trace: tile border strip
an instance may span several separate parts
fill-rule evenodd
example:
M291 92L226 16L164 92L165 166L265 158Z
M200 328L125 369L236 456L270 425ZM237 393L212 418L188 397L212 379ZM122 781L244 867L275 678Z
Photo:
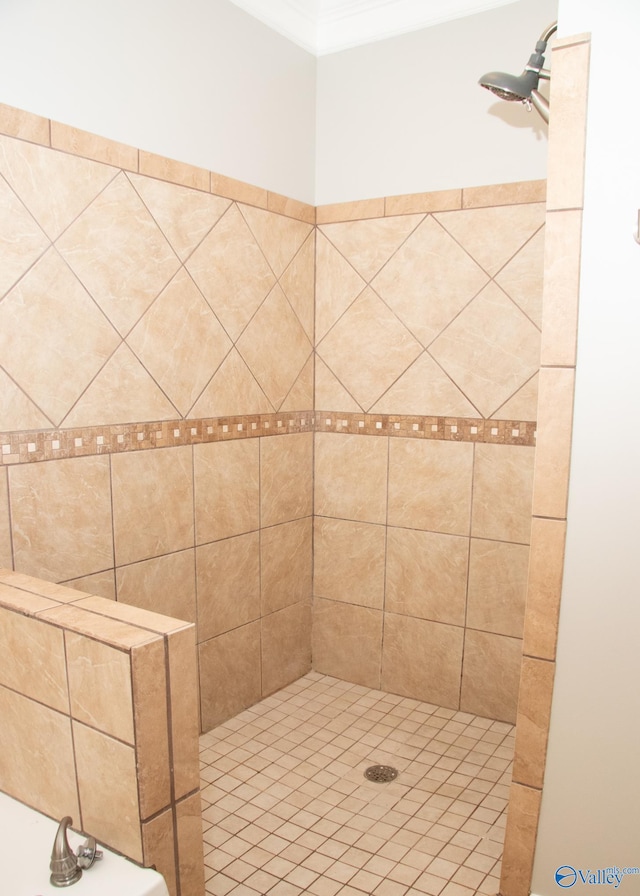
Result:
M85 456L108 454L307 432L318 432L472 442L527 446L535 446L536 421L492 420L437 416L382 415L349 412L299 411L277 413L95 426L69 429L29 430L0 433L0 466L4 466Z

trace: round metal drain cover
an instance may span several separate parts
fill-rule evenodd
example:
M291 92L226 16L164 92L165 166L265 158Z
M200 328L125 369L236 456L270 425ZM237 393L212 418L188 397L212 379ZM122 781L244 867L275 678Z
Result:
M392 767L385 765L375 765L366 769L364 775L368 780L380 783L384 783L392 781L398 776L398 770Z

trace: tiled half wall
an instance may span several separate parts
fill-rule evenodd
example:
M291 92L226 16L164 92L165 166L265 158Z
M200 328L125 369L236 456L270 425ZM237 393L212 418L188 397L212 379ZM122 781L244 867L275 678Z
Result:
M308 671L312 663L319 671L510 721L515 719L524 609L539 360L545 184L537 182L400 197L316 209L229 179L98 138L8 107L0 107L0 271L0 561L8 568L197 624L201 723L205 730Z
M72 816L74 830L83 830L104 844L145 866L154 866L164 875L172 896L196 896L204 890L197 740L198 730L194 626L0 568L0 756L0 789L54 819Z

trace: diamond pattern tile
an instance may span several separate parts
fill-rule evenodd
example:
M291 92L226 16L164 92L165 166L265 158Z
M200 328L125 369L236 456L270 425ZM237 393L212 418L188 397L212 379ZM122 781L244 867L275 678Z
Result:
M318 231L317 240L316 283L316 341L321 340L354 300L365 289L366 283L346 260L327 239L322 233Z
M182 268L157 299L128 337L127 342L181 414L186 417L194 403L232 346L231 341L187 272Z
M65 233L57 242L57 247L69 265L109 319L122 335L128 333L178 269L180 262L164 236L124 174L120 174Z
M423 413L424 408L429 408L432 415L447 416L477 416L477 410L448 376L427 352L423 353L387 391L372 408L373 413L419 415Z
M275 409L279 409L312 352L312 346L303 328L280 287L276 286L262 305L238 341L237 348Z
M276 279L254 237L237 207L233 205L187 261L186 266L191 275L232 340L236 341L274 285Z
M280 216L276 216L265 210L249 206L241 205L240 210L255 238L276 276L280 277L313 229L312 225L292 219Z
M371 289L367 288L342 317L318 346L318 354L365 411L369 410L375 402L418 356L421 351L420 345L407 329Z
M121 341L118 334L100 312L86 291L54 249L50 249L36 264L0 304L0 357L4 368L54 425L58 425Z
M540 330L542 326L542 307L544 258L544 229L537 232L496 276L495 281L518 305Z
M533 204L462 210L440 213L434 216L492 278L513 257L544 223L545 207L542 202Z
M319 229L325 235L365 280L369 283L386 262L397 250L423 219L424 215L406 215L408 216L391 217L325 225Z
M540 332L499 287L492 283L463 311L437 339L429 351L485 417L489 416L527 380L534 375L539 366Z
M209 417L264 413L272 413L274 408L238 351L234 347L225 359L195 404L191 413L193 417Z
M308 237L303 246L293 259L280 279L279 283L302 325L309 339L313 341L314 335L315 295L315 240L313 232Z
M488 281L487 275L433 218L429 217L417 229L372 282L373 287L423 345L427 347Z
M55 240L88 206L117 174L116 168L0 135L0 171L50 239Z
M129 173L128 178L180 259L184 261L211 230L231 204L229 200L196 190L146 177Z
M7 432L25 429L38 429L50 427L51 422L34 404L17 384L4 371L0 366L0 432Z
M0 179L0 256L2 260L0 267L0 299L49 246L49 241L34 219L4 180Z

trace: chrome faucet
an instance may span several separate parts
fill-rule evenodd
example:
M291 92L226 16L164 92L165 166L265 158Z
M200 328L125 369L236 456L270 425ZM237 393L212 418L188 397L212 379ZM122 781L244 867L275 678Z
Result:
M76 854L73 853L67 839L67 828L73 823L71 817L65 816L60 823L56 835L50 861L50 883L56 887L65 887L74 884L81 878L83 869L89 869L95 860L102 858L103 852L97 849L95 838L89 837L78 849Z

